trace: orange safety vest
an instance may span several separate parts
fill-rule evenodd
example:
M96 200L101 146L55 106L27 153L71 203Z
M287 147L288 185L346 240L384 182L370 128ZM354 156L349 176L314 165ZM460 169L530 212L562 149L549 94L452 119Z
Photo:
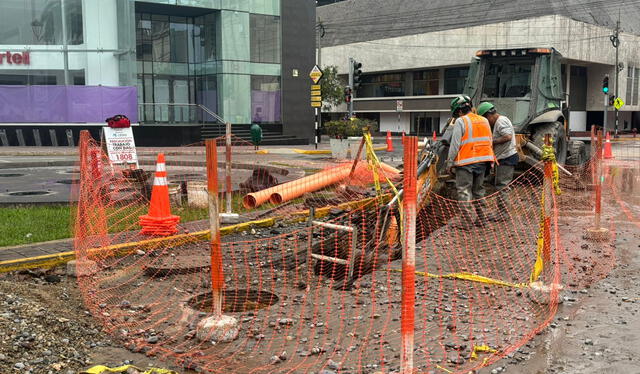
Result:
M454 161L454 165L459 166L483 162L495 162L496 160L492 145L492 132L488 121L483 117L473 113L470 113L462 117L465 126L457 156Z

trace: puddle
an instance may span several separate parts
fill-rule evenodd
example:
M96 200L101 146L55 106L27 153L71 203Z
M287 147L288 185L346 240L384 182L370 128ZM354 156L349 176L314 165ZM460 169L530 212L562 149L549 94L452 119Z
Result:
M41 196L48 195L52 194L52 193L48 191L39 190L37 191L23 191L13 192L7 193L7 195L12 196Z

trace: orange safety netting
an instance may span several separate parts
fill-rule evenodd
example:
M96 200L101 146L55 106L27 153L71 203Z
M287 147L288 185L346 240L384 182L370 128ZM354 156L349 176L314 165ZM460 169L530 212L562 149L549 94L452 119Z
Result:
M212 299L206 164L203 148L193 147L180 154L165 154L172 214L181 216L176 236L152 237L140 234L139 217L148 214L156 155L140 155L143 171L125 172L110 164L100 146L86 136L81 139L80 177L76 226L76 251L78 262L90 275L78 279L87 307L109 332L132 351L163 357L184 368L218 373L379 372L399 371L401 346L400 323L402 306L402 205L389 203L403 184L391 161L389 166L370 157L354 166L317 157L312 162L303 157L280 159L269 153L256 153L251 144L232 138L231 208L253 224L222 225L223 314L237 319L239 331L232 342L216 342L203 323L212 313ZM579 289L606 275L612 266L599 264L586 273L581 266L602 263L603 252L611 254L614 250L606 244L586 244L579 233L565 239L565 233L590 227L590 163L574 169L572 179L560 174L561 195L546 193L542 163L519 175L507 189L490 194L478 202L459 202L443 196L449 181L433 182L429 190L420 190L425 182L418 182L419 209L416 221L416 254L414 367L420 372L466 373L510 355L548 325L555 315L561 292ZM220 211L226 211L225 138L217 139ZM249 193L259 193L280 184L280 198L253 196L262 204L247 203ZM585 211L584 221L565 211L570 208ZM577 258L587 249L602 251L595 256ZM603 216L611 215L614 208L607 204Z

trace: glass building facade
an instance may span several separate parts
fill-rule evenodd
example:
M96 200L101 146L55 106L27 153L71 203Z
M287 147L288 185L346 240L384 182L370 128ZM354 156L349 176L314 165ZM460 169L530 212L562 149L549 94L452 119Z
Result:
M279 0L227 1L181 1L158 1L136 2L136 57L138 100L141 104L140 118L142 122L169 123L191 123L202 120L211 120L204 111L194 109L193 104L201 105L221 115L225 120L238 124L261 123L279 123L281 119L281 33Z
M265 123L276 124L282 122L282 47L281 0L143 0L2 0L0 16L0 98L16 94L16 86L25 88L20 95L31 95L36 86L45 106L48 91L60 101L59 95L65 95L65 105L92 105L88 103L78 104L79 91L73 91L76 86L95 87L95 92L112 88L130 89L126 93L110 95L97 94L93 97L121 97L129 101L128 106L136 108L133 113L124 113L144 124L191 124L214 120L195 107L201 105L235 124ZM77 121L91 123L95 118L74 117ZM54 86L65 86L64 90L53 90Z

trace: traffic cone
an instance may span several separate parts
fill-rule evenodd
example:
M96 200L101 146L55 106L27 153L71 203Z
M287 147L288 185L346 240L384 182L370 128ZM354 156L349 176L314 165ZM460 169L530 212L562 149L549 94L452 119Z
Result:
M432 138L434 142L438 139L437 138L436 131L433 131L433 135Z
M612 150L611 145L609 132L607 132L606 135L604 147L604 158L607 159L613 159L614 157L612 153Z
M178 231L176 227L180 220L180 216L171 215L165 158L164 153L158 155L154 181L148 215L139 216L139 222L142 227L141 234L148 235L166 236L174 234Z
M390 131L387 131L386 140L387 147L386 151L388 152L392 152L394 151L393 144Z

